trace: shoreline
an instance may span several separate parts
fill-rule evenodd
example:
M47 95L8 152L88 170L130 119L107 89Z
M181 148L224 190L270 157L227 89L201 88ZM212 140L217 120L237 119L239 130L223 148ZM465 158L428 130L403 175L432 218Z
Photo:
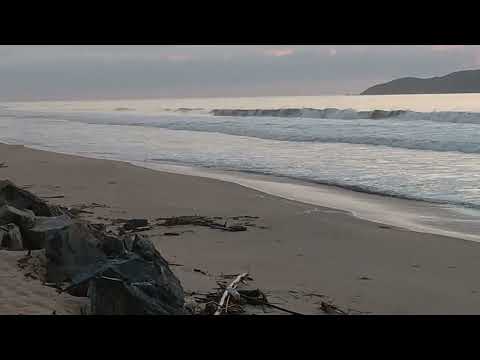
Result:
M9 146L23 146L30 149L86 158L120 162L156 171L218 180L235 184L270 195L289 200L330 209L344 211L357 218L368 221L401 228L410 231L452 237L465 240L480 242L480 209L469 208L454 204L435 202L424 200L358 190L333 184L326 184L279 176L203 167L183 164L173 164L168 162L136 161L131 161L105 157L97 157L65 152L55 152L41 146L14 145L1 142L0 143Z
M343 309L351 309L360 313L391 314L470 314L480 312L480 292L477 279L480 245L476 242L425 233L420 233L363 220L339 210L290 200L220 180L162 172L121 162L61 154L14 145L0 144L0 162L5 162L8 167L0 168L0 178L10 180L55 204L67 206L97 203L105 206L93 208L85 218L97 222L104 222L120 218L154 218L187 215L219 216L226 219L238 216L258 216L254 226L243 232L231 233L192 226L175 227L178 236L168 236L156 229L147 233L163 255L170 261L182 265L172 268L188 292L207 292L216 287L217 276L248 271L254 279L254 286L266 291L271 299L285 308L308 314L319 314L320 301L329 299ZM0 262L3 262L4 251L0 251ZM34 301L31 296L22 301ZM4 286L0 278L0 290Z
M394 226L410 231L453 237L460 239L480 242L480 225L458 231L459 223L480 221L480 210L463 207L454 204L430 202L425 200L412 199L403 197L356 190L332 184L326 184L311 182L293 178L243 172L235 170L227 170L166 163L136 162L124 161L132 165L164 172L219 180L236 184L280 198L348 213L352 216L367 221ZM418 217L430 217L431 224L419 222ZM453 219L457 219L448 227L444 224Z

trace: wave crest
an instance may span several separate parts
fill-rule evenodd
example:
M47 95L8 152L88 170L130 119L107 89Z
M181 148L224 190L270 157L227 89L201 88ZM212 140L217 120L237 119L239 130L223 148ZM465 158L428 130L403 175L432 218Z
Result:
M271 117L308 118L331 119L347 120L364 119L383 119L394 118L402 120L424 120L442 122L467 123L480 124L480 113L472 112L457 112L453 111L429 112L418 112L406 110L385 110L379 109L364 111L360 111L352 109L324 108L326 109L298 108L288 108L286 109L215 109L209 112L215 116L260 117L264 116Z

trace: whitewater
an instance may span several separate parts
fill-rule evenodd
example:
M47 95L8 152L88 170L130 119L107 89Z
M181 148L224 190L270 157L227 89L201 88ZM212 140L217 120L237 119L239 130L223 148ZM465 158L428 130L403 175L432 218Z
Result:
M171 99L6 103L0 104L0 143L20 144L39 149L85 156L126 161L150 167L160 164L171 164L218 170L274 176L313 184L328 184L363 192L450 205L467 209L480 209L480 94L450 95L355 96L295 97L207 99Z

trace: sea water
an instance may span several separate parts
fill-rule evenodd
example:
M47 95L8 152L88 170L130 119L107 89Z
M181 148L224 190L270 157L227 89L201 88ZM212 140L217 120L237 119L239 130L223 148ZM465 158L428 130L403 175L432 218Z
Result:
M338 96L240 98L166 99L14 103L0 103L0 142L23 145L58 152L127 161L153 168L157 164L172 164L273 176L311 184L328 184L363 192L454 206L471 215L480 208L480 94L456 94L450 95Z

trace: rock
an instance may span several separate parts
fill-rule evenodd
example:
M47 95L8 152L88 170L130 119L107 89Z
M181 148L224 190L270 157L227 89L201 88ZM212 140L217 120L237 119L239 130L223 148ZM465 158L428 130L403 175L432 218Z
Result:
M139 255L143 258L148 261L153 261L155 260L160 261L162 266L168 267L168 262L163 259L163 258L153 244L149 239L143 236L136 234L133 239L129 248L127 249Z
M107 258L106 254L102 251L102 245L100 240L94 236L88 226L80 222L73 222L64 228L60 224L56 230L50 230L50 234L46 235L48 240L45 243L47 261L47 282L62 282L69 281L79 274L83 273L95 267L100 262Z
M132 230L141 227L145 227L149 224L147 219L129 219L123 226L123 228L126 230Z
M24 250L22 236L19 229L17 225L11 223L1 226L0 227L0 246L9 250Z
M0 225L4 225L9 223L13 223L19 226L22 230L30 228L34 226L35 222L35 216L32 210L20 210L12 206L8 205L4 205L0 207Z
M88 296L91 302L91 313L98 315L176 315L185 314L184 303L184 293L179 281L173 274L164 260L154 261L148 261L137 254L131 253L124 259L109 260L96 274L89 282Z
M89 224L85 226L87 226L89 230L99 242L101 250L105 253L106 256L111 257L115 257L123 255L126 251L123 238L120 238L110 234L105 233L105 228L101 227L96 224Z
M183 289L179 281L170 269L167 262L154 247L149 239L137 235L126 244L133 250L120 257L106 260L95 269L81 274L74 278L68 291L88 283L88 295L91 305L90 313L98 315L178 315L187 313L184 307L184 294Z
M30 250L34 250L46 248L47 242L59 237L68 237L69 227L73 224L71 219L66 214L58 217L34 217L34 226L25 230L24 233L25 247Z
M5 180L0 182L0 204L7 204L19 209L24 209L32 210L35 215L40 216L58 216L63 214L60 208L53 206L49 206L46 202L29 192L16 186L12 182Z

